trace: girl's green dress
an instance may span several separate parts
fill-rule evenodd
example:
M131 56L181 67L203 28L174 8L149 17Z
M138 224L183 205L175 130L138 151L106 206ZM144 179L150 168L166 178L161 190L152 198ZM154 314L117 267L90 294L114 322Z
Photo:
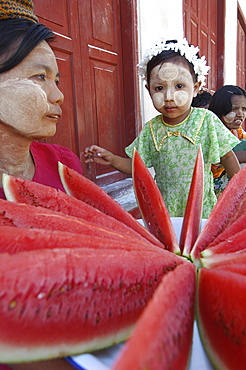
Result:
M172 126L165 123L161 114L146 123L138 136L125 150L128 156L132 157L134 147L136 148L147 167L153 167L155 171L155 180L163 196L166 205L169 211L170 216L175 217L183 217L185 209L195 162L199 146L201 145L204 159L204 191L203 212L202 217L207 219L217 200L214 191L213 176L211 170L211 164L220 162L220 157L223 156L239 143L239 140L228 130L214 113L202 108L191 108L190 114L184 121L179 124Z

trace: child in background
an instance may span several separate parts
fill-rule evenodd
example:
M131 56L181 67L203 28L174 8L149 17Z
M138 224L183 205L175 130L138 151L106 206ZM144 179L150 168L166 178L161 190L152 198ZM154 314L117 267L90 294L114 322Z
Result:
M218 117L208 110L191 107L191 101L205 81L205 76L208 71L204 57L200 58L198 54L199 48L189 45L186 39L178 40L170 41L161 40L150 49L148 49L139 65L139 73L146 82L146 86L155 108L160 114L146 123L138 136L125 150L129 158L123 158L95 145L85 150L86 162L93 162L110 165L121 172L131 174L133 149L136 148L147 167L154 167L156 182L162 194L171 216L176 217L183 217L185 209L198 148L202 146L205 170L203 214L204 219L208 217L216 201L213 184L213 178L211 170L211 164L221 162L229 175L231 177L241 169L232 148L240 141L227 130Z
M197 93L197 96L193 98L191 105L193 107L199 107L207 109L209 105L212 95L208 91L204 90L201 90L201 91Z
M227 129L234 135L242 141L233 149L240 163L246 163L246 132L243 130L242 125L246 117L246 91L239 86L229 85L225 85L216 91L211 99L210 104L208 109L215 113L221 120ZM229 180L225 169L221 163L217 163L219 164L212 165L212 170L214 178L214 185L215 191L217 198L222 193Z

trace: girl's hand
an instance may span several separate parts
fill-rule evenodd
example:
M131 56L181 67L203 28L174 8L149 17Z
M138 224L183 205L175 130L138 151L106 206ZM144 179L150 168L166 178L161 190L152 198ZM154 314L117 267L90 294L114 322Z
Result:
M96 145L93 145L85 149L84 154L85 158L85 163L89 163L92 162L104 165L111 165L113 162L115 156L114 155L114 154L105 149L100 147Z

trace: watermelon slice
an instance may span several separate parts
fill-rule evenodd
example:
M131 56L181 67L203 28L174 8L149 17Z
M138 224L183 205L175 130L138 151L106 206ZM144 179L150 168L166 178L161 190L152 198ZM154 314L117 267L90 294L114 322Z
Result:
M246 165L235 175L234 175L230 181L222 194L219 198L208 219L203 229L199 235L194 246L193 247L190 255L193 262L199 265L199 259L201 256L201 252L221 233L228 227L234 223L240 216L246 213Z
M160 252L160 258L163 258L162 250L151 244L147 245L140 244L137 240L131 243L125 239L120 241L112 239L106 239L100 236L80 234L64 231L48 230L22 227L0 226L0 253L6 252L10 254L14 254L19 252L40 249L69 248L84 248L107 249L123 249L128 251L133 250L140 250L138 251L146 250L155 251L157 255Z
M93 235L101 237L105 239L113 239L119 241L129 241L129 243L136 242L144 245L148 245L151 243L143 242L141 238L133 237L131 235L121 234L116 230L109 229L105 227L99 226L87 221L63 214L59 212L53 212L47 209L40 207L36 207L20 203L12 203L6 200L0 199L0 225L6 225L20 227L39 228L49 230L54 230L67 231L85 235Z
M234 252L241 251L246 248L246 227L245 229L238 233L234 235L233 235L226 240L212 247L208 246L208 248L207 248L201 252L202 256L202 257L206 257L211 256L214 254L223 253L230 253Z
M90 180L84 176L83 176L74 170L59 162L58 164L58 168L61 180L65 190L70 195L85 202L98 209L106 214L111 216L125 224L137 232L145 238L152 243L157 245L163 247L161 243L127 212L111 197L102 189Z
M143 241L147 242L146 238L144 238L138 233L131 228L114 218L109 216L95 208L59 190L28 180L17 178L3 173L3 187L5 194L7 200L14 202L26 203L34 206L43 207L56 212L61 212L67 215L82 219L91 222L98 226L111 229L115 232L125 235L130 235ZM160 242L159 246L163 247Z
M178 369L184 369L188 368L192 342L194 315L195 292L196 276L195 266L188 262L178 266L174 271L164 276L153 297L140 317L131 337L126 343L113 367L113 370L121 370L132 369L136 370L149 369L161 370Z
M162 242L166 249L174 253L180 254L180 250L178 245L178 241L172 224L171 219L161 194L152 176L142 160L136 149L134 149L133 158L133 166L132 173L134 190L137 202L146 227L156 238Z
M180 236L180 240L179 245L183 256L188 257L193 246L199 234L201 225L202 213L204 181L204 167L202 150L200 145L198 152L196 160L191 183L185 211L183 223Z
M159 250L164 257L150 251L130 251L115 249L109 251L105 249L82 248L74 249L58 248L21 252L11 255L4 253L0 253L0 289L0 361L4 363L27 361L64 356L104 347L127 338L139 316L161 281L164 274L176 269L178 265L183 263L182 258L171 254L163 249Z
M210 243L208 244L207 248L209 248L218 244L221 242L225 241L232 236L238 233L246 228L246 213L242 215L233 223L233 224L229 226L221 233Z
M209 268L213 268L217 267L230 265L236 263L246 263L246 250L244 249L241 251L229 253L225 253L215 254L214 255L199 259L201 260L201 265L204 267Z
M207 269L203 268L199 270L198 279L197 314L199 331L206 350L213 364L218 369L244 370L246 362L246 317L245 313L246 301L246 276L232 272L219 269Z

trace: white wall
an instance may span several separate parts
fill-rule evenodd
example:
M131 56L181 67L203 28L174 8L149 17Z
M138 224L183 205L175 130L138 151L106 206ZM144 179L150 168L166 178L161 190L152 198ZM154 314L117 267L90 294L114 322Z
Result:
M225 33L224 38L225 42L224 61L224 84L236 84L236 59L237 37L237 0L226 0L225 15Z
M169 39L173 39L183 37L183 21L182 6L183 0L138 0L138 6L139 42L140 60L144 52L144 51L153 45L155 41L162 37ZM140 78L140 93L142 109L142 123L144 123L157 114L157 112L153 106L148 93L144 86L144 82Z

